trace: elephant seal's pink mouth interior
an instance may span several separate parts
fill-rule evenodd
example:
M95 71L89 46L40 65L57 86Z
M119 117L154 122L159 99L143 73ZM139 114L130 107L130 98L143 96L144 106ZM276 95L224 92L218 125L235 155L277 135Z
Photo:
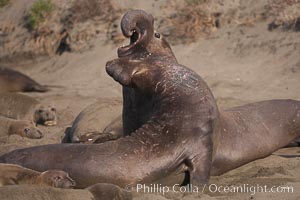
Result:
M133 31L132 29L132 33L130 37L129 36L130 42L128 45L119 47L118 49L118 53L119 57L127 56L128 55L132 53L133 53L132 50L138 43L142 38L143 38L144 34L140 33L134 29Z

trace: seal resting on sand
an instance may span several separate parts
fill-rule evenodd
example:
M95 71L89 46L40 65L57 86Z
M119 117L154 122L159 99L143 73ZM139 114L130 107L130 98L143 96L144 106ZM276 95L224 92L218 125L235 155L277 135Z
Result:
M22 137L24 137L32 139L39 139L43 137L43 133L37 128L33 122L24 120L17 120L0 116L0 137L13 135L14 134L19 135Z
M64 139L63 137L62 143L101 143L101 141L105 141L112 140L119 138L121 133L119 129L122 129L122 124L116 124L113 122L121 123L120 117L110 123L109 122L121 113L122 108L122 104L117 101L109 101L109 104L102 100L100 100L88 106L79 113L72 124L72 127L66 128ZM99 116L103 115L104 113L106 118L100 118Z
M57 123L56 110L54 107L45 105L35 99L25 95L13 93L4 93L0 95L0 115L11 118L21 120L29 120L35 122L33 123L49 126L55 125Z
M60 170L48 170L44 172L40 172L29 169L18 165L8 164L0 164L0 186L8 185L27 184L31 184L49 186L59 188L71 188L75 186L75 182L69 177L68 173L65 172Z
M0 91L1 93L6 92L45 92L49 90L47 87L43 86L32 79L26 75L14 70L2 67L0 67Z
M219 175L235 168L260 158L268 156L280 148L284 147L296 138L300 136L300 101L285 99L287 100L273 100L257 102L241 106L228 109L224 111L220 111L220 125L216 132L219 138L215 156L213 162L212 175Z
M153 25L153 17L141 10L134 10L126 13L122 19L121 25L123 33L126 37L130 37L130 45L118 49L119 59L108 62L106 66L107 73L123 86L123 130L128 136L115 141L92 145L78 144L56 144L40 146L16 150L0 157L0 162L9 163L14 163L40 171L55 168L67 171L75 180L79 187L85 187L99 182L115 184L122 187L139 183L150 183L175 174L188 172L190 177L190 183L197 186L207 183L211 174L218 175L259 158L265 157L277 149L283 147L298 136L300 132L300 102L291 100L273 100L251 104L219 112L212 93L202 78L190 69L178 64L168 44L160 34L154 32Z

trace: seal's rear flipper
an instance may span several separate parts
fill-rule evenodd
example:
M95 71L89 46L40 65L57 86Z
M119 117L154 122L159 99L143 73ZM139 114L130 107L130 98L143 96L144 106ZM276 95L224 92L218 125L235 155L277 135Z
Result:
M50 90L47 86L40 85L40 84L34 81L33 83L27 85L23 88L23 92L46 92Z
M94 134L87 139L86 140L85 144L99 143L103 143L109 141L115 140L119 138L118 135L114 134L115 133L110 133L94 132Z
M51 91L51 88L64 88L63 86L57 85L34 85L32 91L41 92L46 92Z
M45 87L49 89L50 91L50 88L66 88L64 86L58 85L43 85L43 87Z
M46 86L38 85L34 85L32 89L33 92L48 92L50 89Z

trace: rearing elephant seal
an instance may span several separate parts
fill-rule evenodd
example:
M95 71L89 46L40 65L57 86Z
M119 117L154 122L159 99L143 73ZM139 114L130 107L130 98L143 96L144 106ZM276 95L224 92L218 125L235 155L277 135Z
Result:
M68 171L78 184L78 187L85 187L99 182L116 184L122 187L139 183L150 183L177 173L183 173L187 171L190 175L190 183L197 185L208 182L210 174L217 175L259 158L263 158L277 149L286 145L300 134L300 102L291 100L274 100L256 103L219 112L216 105L215 100L207 85L199 75L182 65L178 64L167 42L157 33L153 29L153 17L141 10L134 10L126 13L122 19L121 25L124 35L130 38L130 45L118 49L119 59L108 62L106 66L107 73L123 86L123 130L130 135L115 141L92 145L76 144L57 144L40 146L16 150L0 157L0 162L7 163L13 163L41 171L53 168Z
M10 69L2 67L0 67L0 93L7 92L45 92L49 90L47 87L41 85L29 77L17 71Z
M146 101L143 108L141 104L137 114L142 117L137 123L146 122L136 129L131 135L121 139L104 143L91 145L79 144L57 144L40 146L16 150L0 157L0 161L7 163L15 163L35 170L42 171L53 168L68 171L77 183L77 187L85 187L99 182L116 184L123 187L129 184L144 183L149 183L178 171L186 169L191 173L191 183L197 185L208 182L211 167L213 148L213 131L218 118L218 113L214 98L209 88L199 75L184 66L178 64L167 42L153 30L153 17L143 11L129 11L122 19L122 30L128 25L124 22L130 19L136 25L134 35L130 42L136 46L132 52L125 57L126 51L118 50L123 57L107 63L106 69L109 75L137 95L135 104L143 103L138 97L143 97Z
M12 93L4 93L0 95L0 115L11 118L21 120L29 120L35 122L33 123L49 126L55 125L57 123L56 110L54 107L43 105L42 103L37 100L25 95Z
M24 120L17 120L4 117L0 116L0 137L7 136L15 134L19 135L22 137L24 137L32 139L39 139L43 137L43 135L41 131L37 128L33 122Z

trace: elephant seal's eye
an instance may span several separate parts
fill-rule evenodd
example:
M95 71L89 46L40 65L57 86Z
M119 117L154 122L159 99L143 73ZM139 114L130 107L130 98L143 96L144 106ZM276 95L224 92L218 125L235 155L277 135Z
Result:
M24 132L27 133L31 130L28 128L24 128Z
M162 37L161 36L160 33L155 33L155 37L158 38Z
M62 178L63 177L58 176L54 177L54 180L58 180L58 181L62 179Z

